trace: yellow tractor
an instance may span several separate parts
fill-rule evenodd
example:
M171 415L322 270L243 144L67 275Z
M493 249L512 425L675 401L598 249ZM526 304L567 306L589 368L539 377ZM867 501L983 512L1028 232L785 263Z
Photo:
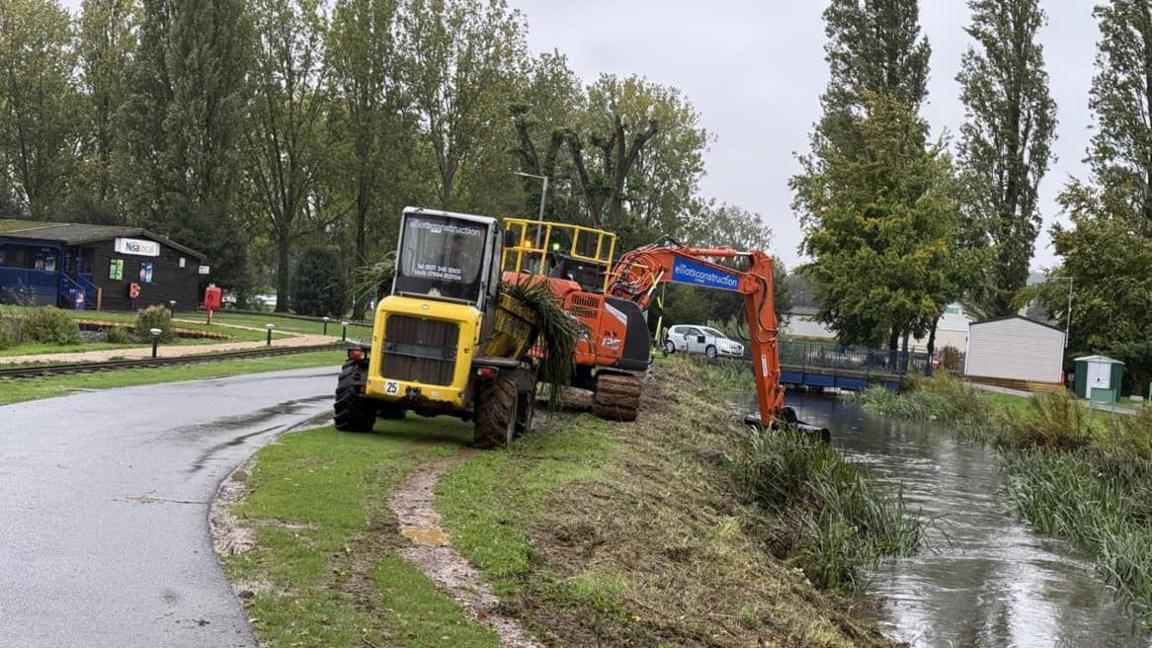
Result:
M533 311L501 291L502 230L495 218L408 207L402 214L394 280L390 295L381 300L376 310L371 344L350 348L337 385L334 420L338 430L371 432L377 419L401 419L410 411L423 416L451 415L474 421L474 444L483 447L502 445L531 429L539 362L529 353L540 330Z

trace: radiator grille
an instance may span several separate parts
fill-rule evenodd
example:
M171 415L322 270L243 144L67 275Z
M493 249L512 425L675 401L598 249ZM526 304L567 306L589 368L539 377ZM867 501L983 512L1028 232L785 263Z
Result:
M392 380L413 381L431 385L451 385L455 370L459 329L458 324L403 315L390 315L386 325L381 368L381 375Z
M595 322L601 309L601 305L602 297L598 295L585 293L573 293L571 296L568 311L580 319Z

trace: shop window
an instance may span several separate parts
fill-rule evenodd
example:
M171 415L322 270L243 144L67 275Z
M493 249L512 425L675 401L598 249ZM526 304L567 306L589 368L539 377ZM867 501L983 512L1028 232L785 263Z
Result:
M153 283L153 274L154 270L152 261L143 261L140 263L139 278L139 282L142 284L149 284Z

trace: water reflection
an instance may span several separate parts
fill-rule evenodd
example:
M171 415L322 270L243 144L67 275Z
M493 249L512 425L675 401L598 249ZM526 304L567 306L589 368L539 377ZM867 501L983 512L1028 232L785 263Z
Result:
M1152 646L1152 640L1141 624L1125 613L1124 605L1094 576L1091 566L1065 542L1035 535L996 496L1002 484L994 452L978 444L959 441L932 425L894 421L862 412L854 403L827 398L789 394L789 402L805 421L832 429L834 442L857 460L871 465L880 479L902 486L908 505L933 521L927 534L930 547L915 557L891 561L873 574L870 590L888 602L880 623L889 636L916 646L947 647L1025 647L1040 646L1110 648Z

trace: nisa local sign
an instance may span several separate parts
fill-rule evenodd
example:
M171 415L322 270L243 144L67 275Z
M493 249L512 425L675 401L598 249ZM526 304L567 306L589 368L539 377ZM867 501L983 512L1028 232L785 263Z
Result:
M673 265L671 280L676 283L687 284L728 291L739 291L739 276L734 272L728 272L696 261L680 258L675 258Z
M128 238L116 238L114 241L114 248L117 253L132 255L155 257L160 256L160 244L154 241Z

